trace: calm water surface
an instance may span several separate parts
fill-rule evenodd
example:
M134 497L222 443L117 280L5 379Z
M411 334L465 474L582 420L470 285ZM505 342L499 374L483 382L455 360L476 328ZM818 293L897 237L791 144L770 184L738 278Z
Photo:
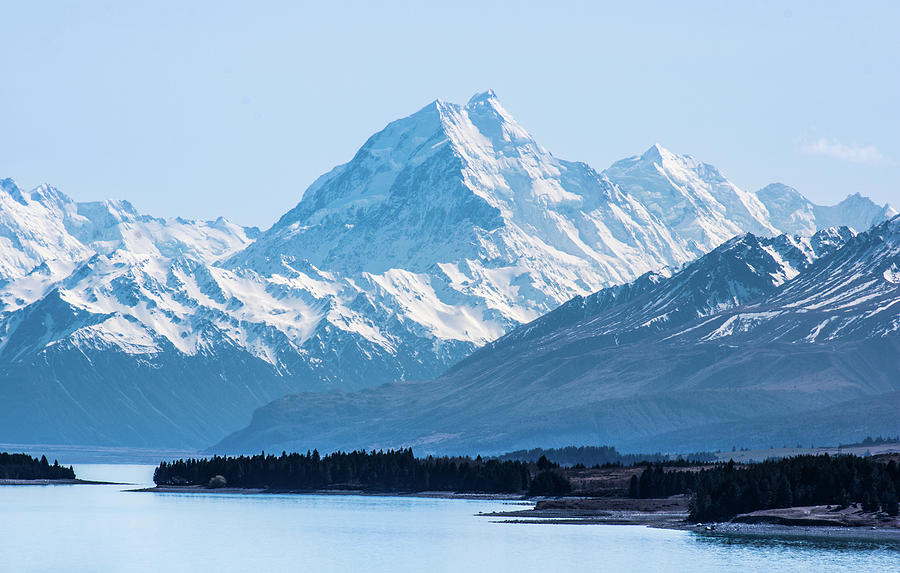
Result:
M123 486L0 486L0 572L113 572L206 571L223 572L316 571L602 571L900 571L900 550L892 543L711 537L689 532L659 530L635 526L504 524L474 514L513 508L506 502L358 496L270 496L149 494L122 492ZM75 467L80 478L151 485L152 466L86 465Z

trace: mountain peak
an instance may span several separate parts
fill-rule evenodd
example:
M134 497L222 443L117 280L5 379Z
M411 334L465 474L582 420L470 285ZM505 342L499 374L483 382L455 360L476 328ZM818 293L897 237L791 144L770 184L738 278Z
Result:
M18 188L15 182L12 178L2 178L0 181L0 189L11 193L13 189L18 189Z
M869 197L861 194L858 190L854 193L850 194L838 204L838 206L855 205L863 206L865 208L872 208L880 210L884 215L884 219L890 219L899 212L889 203L879 205Z
M799 193L795 188L781 182L774 182L767 185L758 191L757 190L757 194L764 193L786 192Z
M766 209L755 196L742 190L728 180L716 167L699 161L689 155L676 154L656 143L642 154L618 161L604 171L605 175L623 190L643 204L670 229L694 243L696 254L702 254L743 231L751 231L764 235L778 234L768 222Z
M639 157L646 161L652 161L657 162L675 157L676 155L658 143L655 143Z
M41 184L38 187L31 191L31 199L40 203L46 206L67 204L73 202L72 199L58 189L48 184Z
M847 195L836 207L840 207L857 206L861 208L883 211L884 219L889 219L898 213L888 202L883 205L879 205L869 197L861 194L858 190L855 192Z
M10 195L14 200L24 205L28 203L26 200L20 189L16 184L14 180L10 178L0 179L0 190L4 191Z
M757 196L768 208L781 206L783 212L788 206L792 212L802 207L811 209L811 204L808 199L793 187L780 182L776 182L767 185L755 192Z
M486 103L492 101L500 103L498 97L497 99L496 93L491 89L481 92L477 93L470 98L467 104L467 107L474 106L480 104Z

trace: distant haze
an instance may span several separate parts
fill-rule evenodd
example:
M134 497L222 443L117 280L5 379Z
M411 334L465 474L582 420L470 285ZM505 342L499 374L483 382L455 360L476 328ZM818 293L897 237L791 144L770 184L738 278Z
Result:
M437 98L463 103L475 92L493 88L513 115L557 157L585 161L600 171L622 157L640 154L655 142L715 165L732 181L749 192L780 180L820 204L831 204L856 191L883 203L900 204L900 113L900 75L898 71L900 5L894 2L765 4L702 2L621 4L569 3L466 3L316 4L180 3L5 3L0 9L5 32L0 57L3 87L0 91L0 177L12 177L25 189L47 181L78 200L122 198L148 214L211 219L221 214L237 223L267 227L295 203L311 181L337 164L347 161L369 135Z

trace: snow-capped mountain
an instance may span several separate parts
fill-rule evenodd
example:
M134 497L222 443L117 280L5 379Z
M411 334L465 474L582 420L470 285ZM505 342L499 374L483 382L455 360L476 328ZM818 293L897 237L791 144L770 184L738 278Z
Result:
M392 123L368 140L350 162L333 170L312 185L299 204L249 248L230 259L232 267L250 267L268 274L295 275L298 261L376 284L388 292L407 291L409 299L430 301L429 306L456 314L461 306L464 324L447 329L448 315L433 317L403 308L400 313L442 339L448 335L473 344L483 344L511 326L531 320L575 294L585 294L663 266L683 264L698 254L635 200L585 164L557 159L541 147L505 110L491 91L474 96L465 107L437 100L411 116Z
M818 229L845 225L857 231L863 231L878 223L890 219L899 213L889 205L878 206L872 200L857 193L850 195L835 206L822 206L813 204L795 189L780 183L773 183L756 192L758 197L770 214L770 222L785 233L811 235Z
M839 249L857 233L847 227L824 229L811 237L781 235L773 238L759 237L749 233L731 239L670 277L652 271L627 284L604 289L587 297L576 297L544 316L488 345L480 352L488 352L499 347L557 333L564 336L572 335L566 327L578 327L580 335L590 335L596 342L605 338L612 346L643 339L704 317L720 314L763 297L797 276L815 261Z
M223 219L207 222L178 219L167 220L141 215L126 201L76 202L55 188L45 185L25 193L9 178L0 181L0 312L16 310L38 299L56 282L68 276L82 263L94 256L127 253L132 256L152 259L189 257L208 264L250 245L258 233L257 229L240 227Z
M427 452L497 452L542 445L612 443L632 449L660 448L676 450L768 445L771 439L820 443L898 430L896 411L900 383L900 216L857 236L847 228L821 232L811 239L782 236L767 240L748 234L729 241L669 277L649 273L630 284L575 299L480 350L434 381L383 386L353 393L303 394L287 397L258 410L249 426L216 445L216 451L320 447L331 448L412 446ZM894 416L869 416L866 405L881 400L894 404ZM802 427L785 422L796 417L808 423ZM737 423L744 433L737 435L728 430Z
M723 176L714 166L700 162L692 157L676 155L656 144L641 156L620 160L605 170L604 174L617 184L623 191L634 197L670 229L687 241L687 246L696 255L703 254L728 239L744 232L772 235L782 232L770 222L770 214L756 195L742 190Z
M772 204L738 188L713 167L655 146L642 155L618 162L605 172L552 156L527 133L489 91L475 96L465 105L436 101L374 134L349 162L320 177L302 195L299 203L263 234L220 220L209 222L158 219L137 213L127 202L77 203L48 185L24 193L9 179L0 183L0 436L9 441L207 445L244 423L254 408L293 391L334 388L349 390L395 381L433 378L478 348L572 299L638 278L663 277L740 233L753 232L788 265L772 271L785 281L817 247L807 239L791 239L797 247L785 250L764 238L808 205ZM41 425L18 424L7 410L40 403Z
M756 342L826 342L844 339L863 339L881 337L896 337L900 331L900 217L894 217L847 241L846 245L799 276L770 297L737 310L723 313L695 327L691 331L672 334L675 339L684 336L706 340L742 340L749 337Z
M307 266L325 270L363 290L369 299L385 297L391 313L426 337L457 341L470 350L494 339L510 328L548 312L569 298L626 282L647 272L680 266L740 233L779 234L762 202L754 194L742 191L712 166L655 145L641 156L619 161L601 174L582 163L559 160L541 147L501 105L493 91L475 95L464 107L437 100L413 115L394 122L368 140L351 161L322 176L304 194L301 202L249 247L229 259L229 268L251 268L264 275L305 282Z

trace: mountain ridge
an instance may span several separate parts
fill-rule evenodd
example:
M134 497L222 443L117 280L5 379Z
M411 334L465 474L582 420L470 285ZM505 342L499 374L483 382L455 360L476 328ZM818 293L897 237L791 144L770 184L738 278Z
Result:
M8 179L0 183L0 391L15 387L33 399L59 391L58 412L46 411L47 419L81 411L79 434L106 443L116 424L136 425L126 417L114 419L96 410L107 398L90 392L127 395L128 408L142 407L141 426L128 434L138 441L171 440L181 427L192 441L161 445L206 445L223 436L223 426L240 427L255 407L294 391L335 388L355 389L391 381L433 378L472 352L519 325L529 323L571 299L651 273L671 274L739 232L775 230L764 204L729 181L716 168L657 146L610 171L597 171L584 163L556 158L537 143L488 90L459 105L438 100L374 133L348 162L319 177L273 227L261 233L223 221L201 222L143 216L126 202L75 202L48 185L26 193ZM221 384L222 419L201 406L204 395ZM205 412L194 419L180 405L176 408L155 380L166 380L166 390ZM669 210L638 197L675 197ZM178 370L187 368L196 379L177 387ZM63 427L59 427L55 442L67 441ZM862 215L878 217L858 201ZM235 365L233 371L221 371L220 362ZM670 210L682 218L665 223ZM82 368L83 360L103 367Z
M704 431L740 422L742 428L763 428L773 420L809 415L845 404L854 415L830 420L808 435L796 427L793 439L821 439L826 434L895 430L900 420L868 420L855 404L897 394L899 377L900 284L890 272L900 264L900 216L860 234L830 232L832 244L791 279L785 280L753 261L768 260L787 269L787 261L751 234L732 240L668 278L642 281L638 296L616 299L599 293L594 311L581 299L513 332L477 352L434 381L389 385L353 393L302 394L281 399L257 411L250 425L215 446L214 451L239 451L254 447L302 447L315 441L329 448L413 446L431 452L499 451L543 445L614 443L633 448L721 448L726 440ZM659 311L659 300L684 311L684 303L669 297L684 285L701 298L694 312L659 329L628 328L646 325L645 315L629 312L633 306ZM733 292L748 295L708 314L703 309L720 306L716 282L692 282L690 278L709 275L719 271ZM747 246L759 257L735 256L736 267L718 264L737 245ZM824 292L815 286L831 276ZM782 424L779 436L788 440L786 426ZM752 433L741 444L755 445ZM823 325L823 313L836 323ZM758 292L737 288L757 285Z

